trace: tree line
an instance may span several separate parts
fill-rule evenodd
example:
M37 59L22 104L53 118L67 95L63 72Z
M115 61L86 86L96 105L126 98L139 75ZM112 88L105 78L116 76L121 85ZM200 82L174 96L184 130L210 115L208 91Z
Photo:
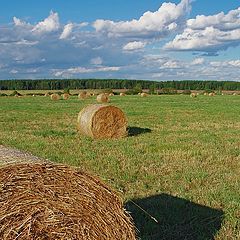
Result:
M159 81L137 80L115 79L43 79L41 80L0 80L0 90L50 90L73 89L132 89L136 88L143 89L152 89L157 90L164 89L187 90L240 90L240 82L228 81L197 81L193 80L173 81L165 81L157 82Z

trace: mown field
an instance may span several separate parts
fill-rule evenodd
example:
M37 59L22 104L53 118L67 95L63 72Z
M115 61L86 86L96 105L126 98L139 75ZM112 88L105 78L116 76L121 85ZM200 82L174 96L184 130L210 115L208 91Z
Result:
M129 123L129 137L118 140L95 140L79 135L76 130L76 121L78 112L87 104L95 103L95 96L84 100L78 100L76 96L66 101L61 100L54 102L47 97L0 97L0 144L11 146L28 151L38 156L57 162L77 166L100 177L121 195L127 209L132 215L141 239L200 239L204 240L217 239L240 239L240 96L199 96L194 99L184 95L172 96L161 96L142 98L135 96L115 96L111 98L111 104L118 106L125 112Z

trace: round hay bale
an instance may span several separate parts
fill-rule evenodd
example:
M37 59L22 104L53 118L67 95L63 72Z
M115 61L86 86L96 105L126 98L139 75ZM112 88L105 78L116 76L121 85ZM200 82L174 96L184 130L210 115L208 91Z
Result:
M233 93L234 96L238 95L236 94L238 93Z
M101 94L99 94L96 99L98 101L96 102L102 103L106 103L110 101L109 97L107 97L109 96L104 93Z
M101 180L81 171L68 166L44 163L27 164L23 164L8 165L0 168L0 180L1 184L0 193L0 239L16 239L21 240L44 239L76 239L80 240L91 239L99 239L120 240L125 239L136 240L135 230L130 216L124 211L121 199L106 185Z
M204 96L208 96L208 93L206 92L205 91Z
M45 93L45 95L43 96L48 97L49 95L49 93Z
M114 93L110 93L109 96L114 96Z
M68 100L70 96L70 95L66 93L62 95L63 100Z
M78 98L79 99L81 99L82 100L87 98L88 96L87 97L87 92L85 91L83 91L79 93Z
M209 92L209 96L215 96L215 93L211 92L210 94Z
M60 99L60 96L57 94L52 94L51 96L51 100L56 101Z
M120 93L120 96L126 96L126 94L124 93Z
M114 106L107 105L101 104L94 104L86 107L79 113L77 122L78 130L83 134L90 137L99 139L102 138L119 138L127 136L127 121L125 116L121 109Z
M196 98L197 96L197 94L195 93L191 93L190 96L192 98Z
M147 97L149 95L146 93L141 93L141 95L139 96L143 97Z

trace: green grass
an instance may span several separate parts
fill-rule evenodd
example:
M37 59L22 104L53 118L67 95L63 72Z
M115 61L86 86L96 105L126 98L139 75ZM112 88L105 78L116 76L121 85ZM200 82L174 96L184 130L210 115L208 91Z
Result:
M144 99L138 96L112 97L110 102L119 107L125 112L129 123L131 136L118 140L95 140L79 135L76 130L76 120L78 112L86 105L95 102L95 97L82 101L75 98L53 102L44 97L0 97L0 144L16 147L56 162L77 166L99 176L107 183L120 193L126 204L126 208L131 211L142 239L235 239L240 239L240 96L217 96L213 97L203 96L192 99L188 96L180 95L178 96L150 96ZM140 210L134 203L136 203L157 219L158 223L151 219L149 215Z

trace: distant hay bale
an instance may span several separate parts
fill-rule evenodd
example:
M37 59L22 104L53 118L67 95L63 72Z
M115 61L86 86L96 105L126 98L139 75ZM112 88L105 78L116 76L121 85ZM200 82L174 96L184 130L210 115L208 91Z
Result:
M139 95L141 95L140 91L138 94Z
M191 92L190 97L195 98L197 97L197 94L196 93L192 93Z
M45 93L44 96L47 97L49 96L49 93Z
M78 129L82 134L90 137L99 139L100 138L119 138L127 136L127 121L125 116L122 110L114 106L101 104L94 104L86 107L79 112L77 123Z
M88 96L87 97L87 92L85 91L83 91L79 93L78 98L79 99L81 99L82 100L87 98Z
M109 96L114 96L114 93L110 93Z
M35 94L31 95L34 97L35 97Z
M141 93L140 96L143 97L147 97L149 95L146 93Z
M204 96L208 96L208 93L206 92L205 91Z
M209 92L209 96L215 96L215 93L211 92L210 94Z
M98 101L96 102L102 103L106 103L110 101L110 100L107 94L103 93L101 94L99 94L96 99Z
M45 163L15 164L7 165L0 168L0 180L1 184L0 193L0 239L16 239L21 240L44 239L74 239L83 240L88 239L136 240L135 229L131 217L124 211L122 202L115 192L111 189L99 179L77 169L68 166Z
M126 94L124 93L120 93L120 96L126 96Z
M233 93L234 96L239 95L237 93Z
M60 96L57 94L52 94L51 96L51 100L56 101L60 99Z
M62 95L63 100L68 100L70 97L70 95L66 93Z

